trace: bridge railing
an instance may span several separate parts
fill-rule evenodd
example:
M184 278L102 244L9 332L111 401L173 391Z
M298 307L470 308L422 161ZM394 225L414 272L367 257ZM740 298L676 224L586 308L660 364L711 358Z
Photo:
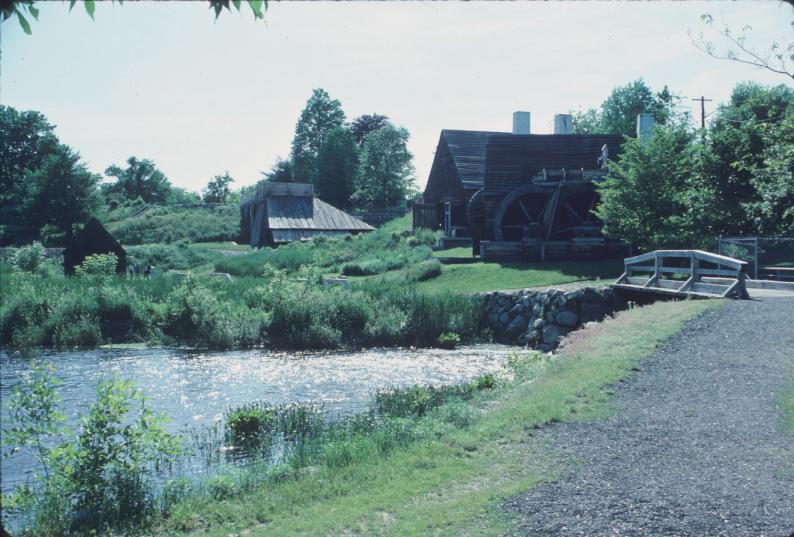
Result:
M615 286L671 293L744 298L748 297L745 285L745 274L747 263L741 260L700 250L658 250L629 258L624 260L624 272L616 282ZM703 281L703 277L708 277L708 282Z

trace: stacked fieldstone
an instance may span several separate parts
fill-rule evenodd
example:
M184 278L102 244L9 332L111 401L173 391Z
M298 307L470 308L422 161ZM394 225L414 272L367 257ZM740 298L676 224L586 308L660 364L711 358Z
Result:
M554 288L543 292L527 290L489 292L482 294L485 303L488 326L492 329L496 340L503 343L532 347L544 351L549 351L555 348L562 337L587 322L598 321L617 310L614 292L609 288L596 288L587 287L565 292Z

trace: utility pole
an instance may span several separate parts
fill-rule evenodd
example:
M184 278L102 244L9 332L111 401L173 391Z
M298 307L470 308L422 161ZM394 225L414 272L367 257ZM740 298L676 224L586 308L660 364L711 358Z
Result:
M705 130L705 116L706 118L705 109L705 102L710 102L713 100L711 99L706 99L702 96L699 98L694 98L691 100L696 101L700 101L701 105L701 128Z

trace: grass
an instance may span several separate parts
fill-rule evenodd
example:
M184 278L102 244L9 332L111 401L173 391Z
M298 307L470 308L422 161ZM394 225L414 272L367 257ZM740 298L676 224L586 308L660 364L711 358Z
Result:
M488 535L506 533L513 523L498 506L504 500L551 476L532 435L536 428L552 422L596 418L610 412L610 385L629 376L640 360L650 355L687 320L721 305L722 301L684 301L661 303L624 312L612 319L576 333L557 359L551 361L539 354L525 366L533 370L530 381L499 391L491 399L473 398L470 424L451 425L458 420L445 418L469 403L448 403L417 422L418 429L426 429L420 440L383 454L360 450L340 464L321 463L305 469L285 474L227 499L195 498L178 504L153 534L177 534L199 532L209 537L234 534L287 536L292 535Z
M518 264L480 263L460 265L445 265L439 277L417 284L420 290L432 292L446 292L467 293L506 289L516 289L530 287L548 286L598 278L607 279L617 278L622 271L622 260L608 260L606 261L574 261Z
M434 256L442 258L473 258L472 251L472 247L457 247L444 250L438 250L434 252Z
M237 251L248 252L252 251L251 247L247 244L237 244L236 242L228 241L226 242L201 242L193 243L192 246L214 250L222 250Z

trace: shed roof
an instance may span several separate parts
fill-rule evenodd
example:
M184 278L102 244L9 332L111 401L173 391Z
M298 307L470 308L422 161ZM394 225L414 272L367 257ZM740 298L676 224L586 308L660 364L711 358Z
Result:
M369 231L375 228L315 197L301 196L268 196L266 200L267 204L268 226L271 230L310 230L347 232L348 231Z
M599 168L598 159L601 155L601 148L606 145L611 159L616 158L624 138L620 135L531 135L494 134L487 137L485 172L488 181L525 180L537 174L543 169L595 169Z
M465 189L478 189L482 187L484 182L486 157L487 142L489 135L504 135L513 136L507 133L484 131L449 130L444 128L441 135L448 147L458 173L458 177Z
M112 236L98 220L92 218L86 224L83 229L76 234L70 243L63 251L63 263L65 271L70 274L74 271L74 267L82 263L87 256L100 253L115 253L118 259L118 266L122 272L126 266L126 252L116 239Z
M445 144L454 165L458 180L465 190L478 190L484 186L486 175L493 179L519 174L523 176L537 174L542 168L594 169L599 167L597 160L600 156L602 146L606 144L611 158L616 156L623 141L623 136L606 134L590 135L572 135L538 134L517 135L506 132L457 130L445 129L441 131L440 144ZM428 187L440 188L433 180L435 165L428 182Z

